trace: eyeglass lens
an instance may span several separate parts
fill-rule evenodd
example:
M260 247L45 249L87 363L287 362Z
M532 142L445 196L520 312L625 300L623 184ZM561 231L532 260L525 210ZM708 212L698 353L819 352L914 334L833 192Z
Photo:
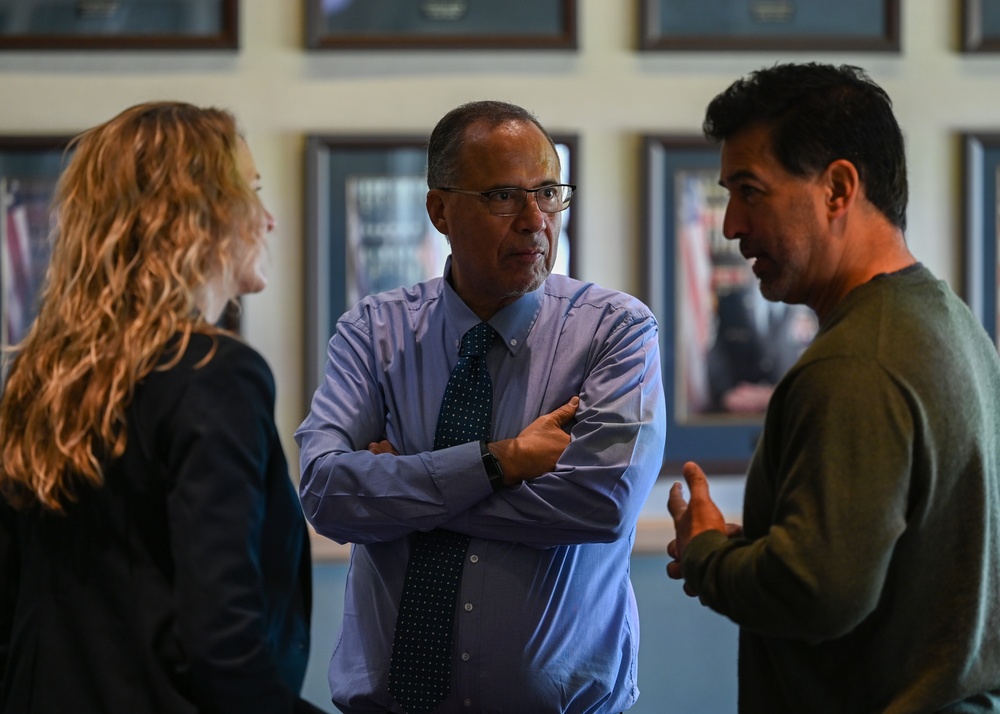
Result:
M542 212L553 213L563 211L568 207L573 191L571 187L567 185L542 186L537 189L522 189L518 188L504 189L489 192L487 201L490 212L496 215L510 215L519 213L524 207L528 193L533 193L539 208Z

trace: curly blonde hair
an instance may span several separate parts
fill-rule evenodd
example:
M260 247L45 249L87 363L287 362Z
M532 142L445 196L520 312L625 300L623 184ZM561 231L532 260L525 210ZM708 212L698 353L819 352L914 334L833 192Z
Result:
M107 462L122 455L126 444L125 412L138 382L155 369L168 369L181 357L193 332L213 334L219 330L198 313L199 296L211 281L230 278L248 256L263 248L263 208L253 186L239 171L236 154L241 140L234 117L227 111L174 102L139 104L75 138L67 149L73 154L59 181L54 200L53 249L37 318L24 340L16 346L0 409L0 492L17 509L35 505L61 513L81 486L102 487Z

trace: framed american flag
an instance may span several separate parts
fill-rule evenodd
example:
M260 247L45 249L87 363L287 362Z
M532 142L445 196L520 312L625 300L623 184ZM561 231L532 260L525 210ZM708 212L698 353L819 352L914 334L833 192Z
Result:
M772 389L814 337L818 325L814 313L806 307L767 302L761 295L749 264L739 252L738 242L726 239L723 230L728 194L719 184L719 150L698 135L646 135L643 140L643 179L647 188L643 213L647 275L646 297L660 324L661 348L668 421L665 470L678 473L684 461L693 460L717 474L743 474L758 439Z
M68 136L0 136L0 346L5 347L18 343L26 334L37 313L37 298L44 279L51 253L49 241L50 223L50 206L58 178L64 165Z

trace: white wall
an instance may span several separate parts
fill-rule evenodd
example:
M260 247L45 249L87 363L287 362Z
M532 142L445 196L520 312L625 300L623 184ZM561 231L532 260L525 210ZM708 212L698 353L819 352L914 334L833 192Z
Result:
M0 52L0 134L71 134L105 120L130 104L151 99L176 99L233 109L244 125L263 177L264 199L280 222L273 239L272 280L266 292L248 299L244 321L246 338L269 358L279 385L278 419L293 466L295 459L291 434L307 407L302 398L303 290L302 280L304 135L311 132L374 132L427 134L441 115L461 102L485 97L508 100L533 110L550 130L575 132L581 137L578 182L585 197L576 213L578 276L638 294L642 286L640 201L642 193L639 136L645 132L698 132L705 104L739 75L774 62L814 60L860 64L892 95L909 146L911 193L908 237L918 257L958 288L961 260L958 132L964 129L1000 129L1000 55L971 56L958 53L959 0L903 0L901 54L799 53L640 53L634 50L638 4L630 0L579 0L579 49L575 52L305 52L302 0L243 0L241 4L241 48L237 53Z

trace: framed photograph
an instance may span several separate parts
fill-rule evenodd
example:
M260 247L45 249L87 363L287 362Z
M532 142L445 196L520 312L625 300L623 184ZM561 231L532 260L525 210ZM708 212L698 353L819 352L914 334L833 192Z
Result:
M648 273L647 298L659 322L668 422L665 466L678 470L685 460L694 460L716 474L742 474L756 445L772 389L813 338L819 326L814 313L806 307L769 302L762 297L749 264L740 254L738 242L726 239L722 229L729 194L719 185L719 149L698 136L648 135L644 137L644 171L647 188L644 211L644 229Z
M964 53L987 53L1000 52L1000 0L962 0L962 19L961 48Z
M309 135L306 142L306 343L305 386L308 403L323 374L327 345L340 316L364 296L440 276L450 249L446 238L434 228L426 212L426 136L371 136ZM562 213L563 223L553 272L573 275L573 206ZM562 164L562 182L576 183L576 135L553 135Z
M505 0L501 2L487 2L483 0L306 0L306 41L308 50L355 49L577 49L576 0Z
M1000 350L1000 310L998 306L998 290L1000 286L1000 177L1000 132L994 133L967 133L962 135L963 149L963 194L965 198L963 288L963 296Z
M51 255L49 241L50 207L58 178L64 165L66 146L70 137L38 137L4 136L0 139L0 347L4 348L22 341L37 313L37 301Z
M900 0L725 0L640 0L639 17L639 49L645 51L847 51L898 52L900 48Z
M239 0L0 0L0 50L238 50L238 18Z

